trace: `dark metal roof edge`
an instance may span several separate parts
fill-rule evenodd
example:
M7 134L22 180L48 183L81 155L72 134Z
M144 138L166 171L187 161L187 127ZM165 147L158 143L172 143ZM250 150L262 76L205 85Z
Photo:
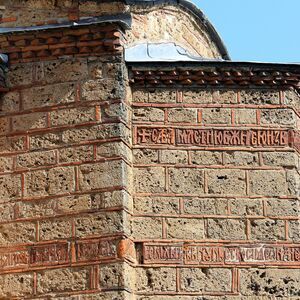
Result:
M127 66L131 67L135 67L138 69L162 69L167 68L165 69L178 68L191 68L208 67L231 68L247 68L268 69L272 69L276 70L280 69L291 70L297 70L300 74L300 63L274 63L264 62L232 61L201 61L197 62L139 62L126 62Z
M135 5L153 6L161 4L169 5L167 4L176 5L180 5L184 8L189 10L195 17L201 20L201 21L206 27L213 40L217 46L221 54L223 59L227 60L231 59L228 51L222 39L216 29L201 10L194 4L188 0L125 0L126 3L130 5L137 4Z
M44 25L36 26L18 27L0 28L0 34L6 34L22 32L26 32L39 31L51 29L70 28L78 27L83 26L100 24L105 23L115 23L119 24L122 28L126 30L131 28L132 21L131 14L127 13L113 15L105 16L91 17L83 18L75 22L74 21L70 22L60 22L62 23Z

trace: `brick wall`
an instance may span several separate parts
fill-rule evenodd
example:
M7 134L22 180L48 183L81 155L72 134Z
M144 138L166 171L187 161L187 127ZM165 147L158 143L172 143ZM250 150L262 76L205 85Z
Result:
M284 133L299 128L299 98L294 91L266 88L187 88L178 87L138 88L136 83L133 93L133 129L135 136L133 151L134 173L134 191L132 229L138 252L139 263L136 268L137 276L137 299L196 299L201 294L207 299L244 299L259 296L268 298L277 297L297 297L299 293L299 253L299 217L300 213L299 196L299 154L289 143L287 134L284 138ZM245 134L252 134L252 141L242 142L238 136L239 129ZM137 77L141 79L149 70L138 68ZM282 135L282 145L276 144L276 134ZM154 70L150 76L157 76ZM214 134L214 142L210 137Z

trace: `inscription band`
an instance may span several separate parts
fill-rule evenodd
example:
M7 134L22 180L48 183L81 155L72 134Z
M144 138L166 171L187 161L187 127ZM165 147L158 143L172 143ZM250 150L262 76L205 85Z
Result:
M300 245L272 245L268 244L250 245L218 245L196 244L151 244L145 243L143 246L143 250L144 264L171 264L194 265L209 265L213 264L218 265L254 265L260 264L275 265L300 265Z
M264 147L280 147L289 146L289 145L293 131L289 130L261 129L203 129L171 128L155 127L157 128L149 127L136 127L135 134L135 144L162 145L176 145L207 146L241 146Z

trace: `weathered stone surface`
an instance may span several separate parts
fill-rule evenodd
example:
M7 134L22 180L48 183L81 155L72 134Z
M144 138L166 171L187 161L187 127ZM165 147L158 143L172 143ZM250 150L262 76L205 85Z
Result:
M188 161L188 155L187 151L173 150L162 150L160 154L160 162L164 164L164 163L169 164L186 164Z
M245 216L249 215L253 216L258 215L260 216L263 215L263 201L260 199L251 199L241 198L238 198L234 199L230 199L229 202L230 210L230 214L234 215Z
M199 165L218 165L222 164L222 154L221 152L211 151L190 151L191 159L192 164Z
M62 269L50 270L41 272L37 274L37 289L39 293L47 293L60 292L83 291L89 288L89 284L90 276L88 269L79 269L77 268L73 269L67 268Z
M286 180L285 173L281 171L258 170L249 172L250 192L251 194L260 195L274 196L281 195L287 195L287 184Z
M83 146L68 148L63 148L59 150L59 160L62 164L63 163L82 162L91 161L94 159L93 147L89 145L85 146Z
M293 221L289 221L288 226L289 229L288 234L290 240L294 242L300 242L300 221L298 220L291 220Z
M241 99L241 103L250 104L279 104L279 91L275 91L263 90L256 89L258 90L242 90L240 95Z
M273 217L280 216L299 216L300 214L300 204L299 200L293 199L294 200L282 199L271 199L266 201L266 214Z
M183 239L203 239L204 237L204 223L202 219L191 219L179 218L169 218L166 220L167 228L168 238Z
M246 176L244 171L240 170L207 170L208 178L208 192L211 194L231 194L244 195L246 192Z
M164 111L163 109L155 108L135 108L134 110L133 117L133 121L142 122L163 122L164 120Z
M138 213L147 214L178 214L179 212L179 199L171 197L136 197L134 200L133 208L134 206L134 212Z
M212 101L212 91L206 90L186 90L188 91L183 91L183 100L185 103L200 104L211 103Z
M288 299L291 297L298 297L300 293L299 284L300 284L299 269L253 269L249 270L243 269L241 271L241 294L244 296L256 296L254 295L266 296L270 298L284 298Z
M176 268L136 268L136 287L139 292L167 292L176 291Z
M265 165L272 166L292 167L293 167L297 168L299 163L298 164L299 159L296 153L292 152L263 152L262 154L263 162Z
M250 231L251 239L256 240L264 241L277 240L284 240L285 235L284 232L285 228L284 227L284 221L282 220L262 219L264 220L252 220L250 221L251 227Z
M52 165L56 163L56 156L55 151L45 151L41 152L34 152L22 154L17 156L17 167L20 168L31 168L43 166Z
M53 240L66 238L70 238L72 234L72 224L70 219L58 219L52 220L54 219L50 219L45 221L40 222L40 239L43 240Z
M184 291L189 292L229 292L231 289L231 276L232 278L231 270L227 269L223 269L213 268L209 269L207 268L183 268L181 271L181 285Z
M139 164L147 164L158 163L158 150L146 149L134 149L133 152L133 157L134 163Z
M259 163L258 153L256 152L236 151L233 151L229 152L225 152L224 155L224 164L239 166L257 166Z
M33 289L33 274L8 274L4 275L0 275L0 297L4 299L12 298L16 297L18 298L22 298L28 296L32 293Z
M151 193L155 193L164 192L165 190L165 169L161 167L152 168L148 167L146 168L136 168L134 171L134 187L136 192Z
M11 176L0 176L0 202L4 202L18 198L21 194L21 179L20 175L15 175Z
M149 218L143 217L135 217L132 221L132 233L134 238L138 240L140 239L144 239L145 237L150 238L161 238L162 236L162 220L159 218L153 218L147 217Z
M225 240L242 240L246 239L246 227L245 222L244 220L234 219L209 219L208 222L208 236L206 236L210 239Z
M227 124L227 125L231 124L231 110L226 108L206 108L202 110L202 120L204 124Z
M191 198L189 199L185 199L184 204L184 213L194 215L192 214L207 215L226 215L227 213L227 199L215 198Z
M278 125L295 125L296 121L296 116L293 110L289 109L269 109L267 110L262 110L261 113L261 123L264 124L271 125L269 124Z
M168 112L168 121L172 123L196 123L197 121L197 110L195 109L190 109L177 108L173 109L170 109Z
M242 125L247 124L255 124L257 123L257 119L256 110L254 109L237 109L234 111L235 115L235 120L236 124Z

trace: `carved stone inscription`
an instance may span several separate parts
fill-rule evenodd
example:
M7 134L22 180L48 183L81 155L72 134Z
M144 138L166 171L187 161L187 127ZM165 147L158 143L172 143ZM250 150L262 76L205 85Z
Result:
M135 139L136 144L173 145L208 146L242 146L265 147L289 146L290 136L293 131L285 130L261 129L197 129L175 128L164 128L142 127L137 127L135 131L136 134Z
M178 245L162 244L143 244L143 255L145 264L172 264L195 265L205 265L209 264L222 265L240 264L251 265L256 264L275 265L300 265L300 245L215 245L195 244L191 245L187 244Z

